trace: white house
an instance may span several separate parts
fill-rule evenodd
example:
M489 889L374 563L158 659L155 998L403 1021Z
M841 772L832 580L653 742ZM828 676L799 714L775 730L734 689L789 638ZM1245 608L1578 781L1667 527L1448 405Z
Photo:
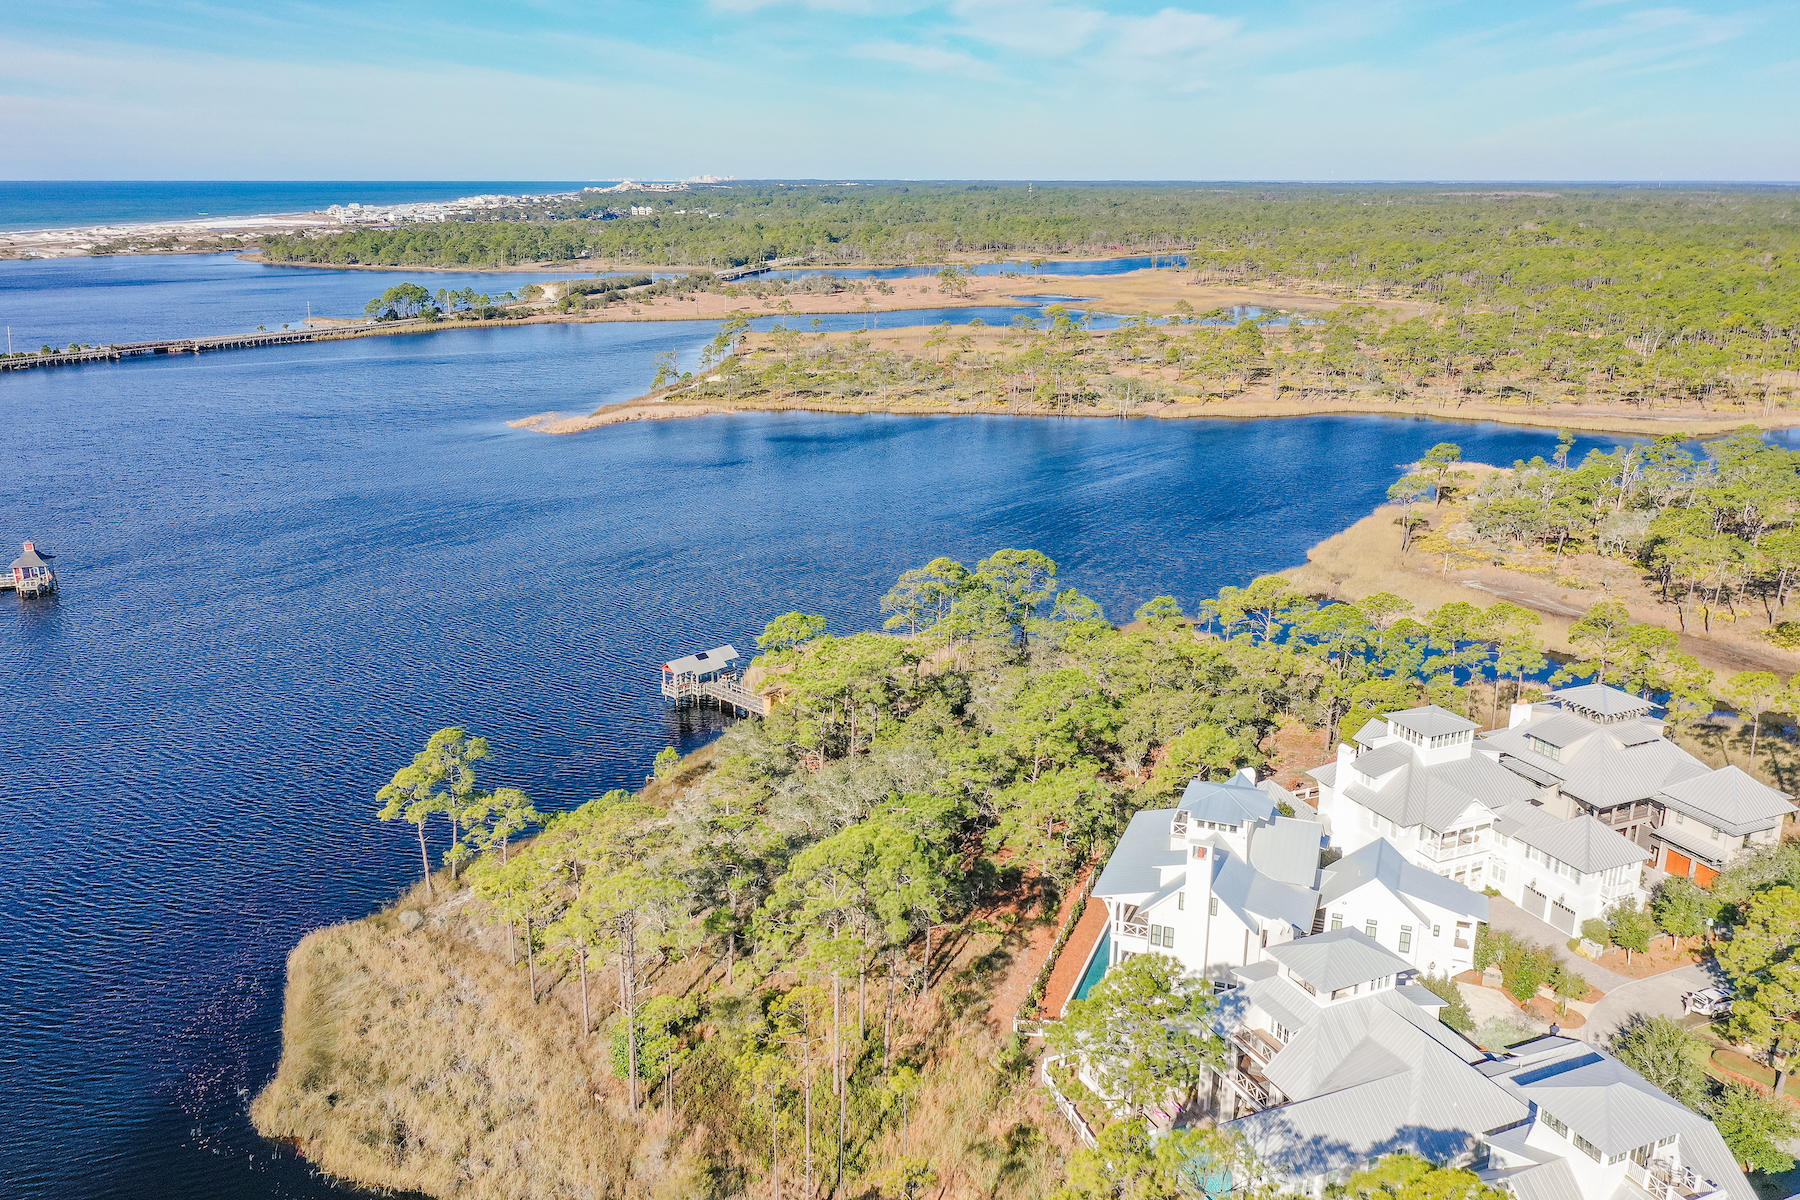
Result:
M1472 969L1475 931L1488 918L1488 896L1415 864L1387 839L1378 839L1323 869L1319 898L1322 931L1359 930L1421 972L1451 976Z
M1755 1194L1714 1124L1677 1102L1610 1055L1577 1040L1551 1034L1514 1046L1503 1056L1475 1068L1529 1105L1529 1117L1514 1126L1489 1132L1483 1137L1484 1181L1506 1189L1519 1199L1651 1197L1661 1200L1753 1200Z
M1248 770L1227 783L1192 782L1175 809L1146 810L1135 815L1107 861L1092 896L1107 907L1109 922L1109 967L1134 953L1157 951L1174 956L1189 969L1217 982L1226 981L1230 968L1259 960L1267 949L1311 930L1316 910L1316 885L1325 831L1317 821L1281 816L1278 805L1286 794L1270 782L1259 786Z
M1411 863L1474 889L1490 888L1568 933L1622 899L1642 899L1641 867L1649 852L1589 816L1545 805L1547 799L1556 804L1553 785L1522 775L1507 758L1476 741L1476 723L1436 706L1423 706L1370 721L1354 736L1355 746L1339 745L1337 761L1309 772L1320 784L1319 813L1334 844L1350 854L1379 839L1387 839Z
M1441 1000L1412 981L1408 963L1354 929L1305 937L1271 949L1265 960L1233 971L1237 986L1222 994L1215 1021L1230 1050L1229 1062L1201 1089L1212 1118L1242 1136L1264 1170L1291 1193L1320 1196L1328 1186L1386 1154L1407 1150L1436 1163L1465 1166L1520 1200L1752 1200L1755 1195L1714 1127L1602 1051L1560 1036L1540 1037L1497 1056L1485 1052L1437 1020Z
M1217 1122L1244 1137L1249 1148L1290 1192L1315 1195L1384 1154L1408 1151L1438 1163L1474 1164L1483 1134L1515 1125L1528 1117L1529 1105L1473 1068L1487 1055L1437 1019L1442 1000L1410 980L1410 964L1358 931L1345 929L1308 937L1271 951L1268 960L1234 971L1239 986L1223 995L1216 1020L1233 1056L1206 1094Z
M1590 684L1556 691L1546 703L1513 705L1508 728L1481 738L1480 750L1540 789L1539 802L1558 817L1587 814L1643 847L1653 867L1709 886L1723 868L1746 851L1779 842L1784 825L1795 810L1790 797L1757 781L1735 766L1713 769L1669 740L1650 702L1609 686Z

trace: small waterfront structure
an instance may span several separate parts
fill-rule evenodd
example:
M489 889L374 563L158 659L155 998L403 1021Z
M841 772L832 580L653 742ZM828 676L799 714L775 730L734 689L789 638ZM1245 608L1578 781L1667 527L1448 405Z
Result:
M55 573L47 560L55 556L39 552L32 541L24 541L21 555L11 562L9 571L4 580L5 586L17 591L22 597L31 597L54 591L56 587Z
M682 704L697 704L707 699L741 714L768 715L769 699L744 687L735 665L742 658L734 646L727 644L708 650L696 652L662 664L661 693L667 699Z

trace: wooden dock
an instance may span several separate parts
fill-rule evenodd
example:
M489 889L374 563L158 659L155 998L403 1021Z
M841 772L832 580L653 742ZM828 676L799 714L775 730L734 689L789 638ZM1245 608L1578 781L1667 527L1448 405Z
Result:
M667 699L696 701L709 698L723 707L729 707L744 715L768 716L769 698L744 688L735 677L720 677L706 680L664 681L663 694Z
M661 692L666 699L683 704L697 704L709 699L742 715L768 716L770 704L768 698L746 688L734 667L741 657L732 645L724 645L664 663L661 673Z
M53 577L48 580L28 578L20 582L9 574L0 574L0 592L15 591L23 598L32 598L55 591L56 587Z

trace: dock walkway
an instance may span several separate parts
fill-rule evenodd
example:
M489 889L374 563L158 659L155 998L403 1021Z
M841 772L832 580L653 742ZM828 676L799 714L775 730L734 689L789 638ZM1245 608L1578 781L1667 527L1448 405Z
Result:
M245 334L169 339L113 344L72 351L0 356L0 370L18 370L40 367L76 365L138 357L199 353L313 342L343 337L378 328L403 329L429 322L368 322L315 329L266 331Z
M675 700L709 698L721 704L760 716L768 716L769 702L767 697L745 689L734 676L706 679L664 679L663 696Z

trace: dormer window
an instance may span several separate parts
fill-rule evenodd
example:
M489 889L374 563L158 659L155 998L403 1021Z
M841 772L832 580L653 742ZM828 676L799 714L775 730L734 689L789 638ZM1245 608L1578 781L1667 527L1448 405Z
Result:
M1560 761L1560 748L1534 735L1527 735L1527 743L1531 750L1553 761Z

